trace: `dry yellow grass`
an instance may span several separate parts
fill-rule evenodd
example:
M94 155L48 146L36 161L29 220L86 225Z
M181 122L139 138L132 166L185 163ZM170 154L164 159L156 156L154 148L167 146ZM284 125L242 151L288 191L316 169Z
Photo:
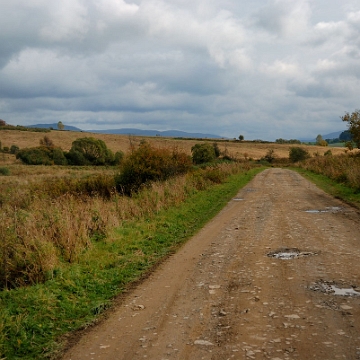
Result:
M52 131L48 133L2 130L0 133L0 140L3 147L11 147L11 145L17 145L20 149L28 147L34 147L39 145L40 140L46 135L53 141L55 145L61 147L65 152L71 148L72 142L79 138L86 137L92 137L103 140L106 144L113 152L122 151L125 153L129 150L131 142L134 145L139 144L142 139L145 139L153 145L157 147L175 147L191 155L191 147L197 143L201 143L203 140L191 140L156 137L146 137L122 135L105 134L101 134L82 132L58 131ZM288 158L290 147L299 145L267 143L263 143L232 141L222 141L218 141L220 151L226 151L232 156L242 160L245 157L255 159L260 159L266 154L269 149L273 149L277 157ZM328 147L312 146L305 146L311 155L318 152L321 156L329 149ZM0 162L1 164L14 162L14 157L0 155ZM337 154L344 153L344 148L331 148L333 155Z

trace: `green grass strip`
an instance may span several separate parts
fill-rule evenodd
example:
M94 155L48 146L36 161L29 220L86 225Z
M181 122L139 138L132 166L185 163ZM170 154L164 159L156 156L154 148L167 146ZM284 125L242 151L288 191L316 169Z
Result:
M181 205L161 212L150 219L127 222L121 227L115 230L115 241L95 243L92 249L84 253L78 264L73 264L57 271L53 279L35 286L0 292L0 358L13 359L44 359L54 356L62 350L61 336L90 324L111 304L111 300L128 287L131 283L140 279L169 254L175 252L177 248L198 231L225 206L227 202L263 168L256 168L241 174L231 176L224 183L193 194Z
M355 190L354 189L337 182L331 179L324 175L318 174L311 171L300 168L292 168L292 170L296 171L311 181L315 184L320 188L329 194L359 209L360 209L360 193Z

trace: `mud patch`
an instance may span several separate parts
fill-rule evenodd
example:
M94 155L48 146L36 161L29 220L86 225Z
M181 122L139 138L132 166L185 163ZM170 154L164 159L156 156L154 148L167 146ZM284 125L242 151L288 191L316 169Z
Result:
M305 251L300 251L299 249L295 248L284 248L268 253L267 256L270 257L285 260L291 260L297 258L316 255L319 253L315 252Z
M310 210L305 210L306 213L313 213L311 214L318 213L336 213L342 211L342 208L338 207L327 207L324 209L320 210L316 209Z
M334 282L329 282L321 280L320 280L315 283L309 286L309 290L316 291L320 292L337 296L356 297L360 296L360 288L355 286L338 285Z

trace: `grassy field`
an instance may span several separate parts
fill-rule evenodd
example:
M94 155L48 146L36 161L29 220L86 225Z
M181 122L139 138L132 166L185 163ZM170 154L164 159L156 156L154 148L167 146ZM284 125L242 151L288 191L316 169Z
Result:
M104 141L108 147L114 152L119 151L126 153L129 149L131 144L138 145L144 137L121 135L100 134L79 132L59 131L52 131L49 133L27 132L12 130L2 130L0 133L0 140L3 147L10 147L16 144L20 149L28 147L33 147L38 146L40 141L45 135L49 136L56 146L61 147L64 151L68 151L71 147L73 141L79 138L91 136ZM230 155L239 159L250 158L255 159L259 159L265 155L269 149L274 150L276 156L280 158L287 158L289 154L289 148L297 145L267 143L231 141L216 140L222 153L227 151ZM204 140L192 140L168 138L156 137L146 137L145 139L154 146L163 148L176 147L190 155L192 146ZM311 155L315 153L323 154L330 148L313 145L304 145ZM13 163L15 157L3 156L0 153L0 163ZM344 153L344 148L331 148L334 155Z

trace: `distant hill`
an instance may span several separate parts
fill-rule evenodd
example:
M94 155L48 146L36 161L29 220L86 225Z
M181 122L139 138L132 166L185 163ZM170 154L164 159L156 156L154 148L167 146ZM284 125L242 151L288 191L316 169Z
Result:
M53 123L55 124L39 124L27 126L27 127L32 128L44 128L58 130L57 123ZM67 125L64 124L64 130L73 131L79 131L81 132L82 130L76 127Z
M107 134L121 134L126 135L149 136L156 136L169 137L190 138L222 138L221 136L212 134L196 133L191 133L175 130L160 131L156 130L144 130L132 128L122 128L120 129L96 130L88 130L89 132Z
M133 128L107 129L109 130L83 130L73 126L69 126L64 124L64 130L94 133L105 134L120 134L125 135L148 136L176 137L183 138L213 138L215 139L224 138L218 135L198 133L191 133L175 130L160 131L156 130L144 130ZM44 128L53 129L57 129L57 123L52 124L39 124L28 126L29 127Z

